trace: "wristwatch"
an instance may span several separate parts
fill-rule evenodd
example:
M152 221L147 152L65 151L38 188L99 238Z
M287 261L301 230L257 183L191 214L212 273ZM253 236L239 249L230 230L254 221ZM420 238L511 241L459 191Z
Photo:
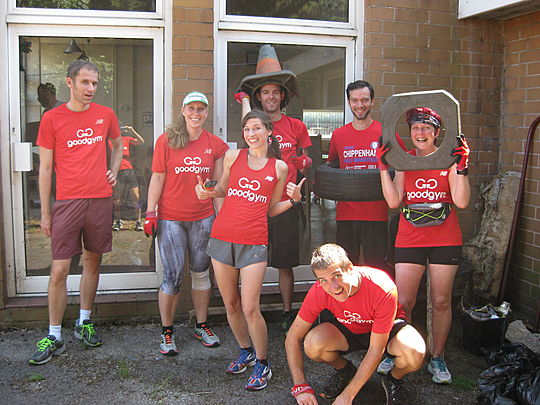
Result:
M468 174L468 168L466 168L462 170L458 170L456 171L458 175L460 175L467 176Z
M295 199L290 198L290 200L289 200L292 205L292 206L296 206L296 205L300 204L301 200L297 201L293 200Z

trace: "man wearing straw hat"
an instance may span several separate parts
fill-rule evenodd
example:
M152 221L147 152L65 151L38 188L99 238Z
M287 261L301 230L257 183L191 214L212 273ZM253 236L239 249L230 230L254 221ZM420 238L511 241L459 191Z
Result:
M242 104L242 117L250 111L252 102L254 107L263 110L271 117L273 126L273 133L279 140L282 158L288 165L288 171L287 182L292 182L296 184L298 171L302 172L311 166L311 161L306 152L311 143L307 129L303 122L297 119L289 117L281 112L287 105L291 98L298 94L295 74L288 70L282 70L274 48L267 44L260 48L255 75L248 75L240 83L239 90L235 96L236 100ZM298 254L299 248L299 232L298 227L299 207L294 207L284 213L269 219L269 243L270 247L269 260L270 266L279 269L279 284L284 308L282 326L286 332L294 319L292 312L292 301L294 285L294 277L293 268L299 264ZM288 196L284 193L281 200L289 200Z

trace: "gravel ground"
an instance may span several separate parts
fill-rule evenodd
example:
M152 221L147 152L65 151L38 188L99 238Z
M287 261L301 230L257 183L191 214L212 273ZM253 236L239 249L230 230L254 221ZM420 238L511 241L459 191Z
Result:
M180 355L171 358L159 355L158 346L160 328L158 324L142 323L100 326L99 330L105 341L102 347L87 349L71 335L71 331L63 329L68 349L43 366L31 366L26 362L35 347L35 342L43 337L43 329L0 329L0 403L13 405L35 403L50 404L236 404L240 402L251 404L295 404L289 393L291 382L284 351L284 335L277 322L269 322L269 351L273 377L266 389L260 392L246 392L243 387L249 375L228 376L223 369L237 354L236 344L229 328L223 323L213 328L222 340L222 346L215 348L205 348L193 337L191 328L186 325L178 325L176 334ZM410 404L472 405L476 403L476 378L485 367L484 359L460 349L461 326L456 321L448 343L446 357L455 382L448 386L440 386L431 382L429 373L424 368L410 377L410 382L416 391L416 398L411 398ZM384 404L384 395L379 376L374 375L356 398L354 404ZM316 390L321 389L332 370L327 366L306 360L306 374ZM356 365L360 361L362 353L348 355ZM318 403L325 404L330 402L321 399ZM275 313L267 317L275 319Z

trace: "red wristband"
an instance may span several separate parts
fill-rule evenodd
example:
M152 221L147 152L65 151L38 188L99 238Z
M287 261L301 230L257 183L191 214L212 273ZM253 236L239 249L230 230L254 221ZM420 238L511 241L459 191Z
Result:
M307 383L302 383L304 384L298 384L294 385L291 389L291 394L295 399L299 395L305 393L315 394L315 390Z

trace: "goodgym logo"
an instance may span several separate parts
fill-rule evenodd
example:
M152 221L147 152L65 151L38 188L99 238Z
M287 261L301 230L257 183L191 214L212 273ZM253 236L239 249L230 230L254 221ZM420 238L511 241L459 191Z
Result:
M94 133L92 128L88 128L86 129L81 129L77 130L76 135L79 139L69 140L68 139L67 144L68 148L72 148L74 146L87 144L85 145L91 145L97 142L103 141L103 137L100 135L92 137Z
M246 188L255 191L259 190L261 186L259 181L255 180L251 181L244 177L243 177L239 179L238 183L241 188Z
M77 137L81 138L84 137L89 137L93 135L93 131L92 128L87 128L86 130L80 129L77 132Z
M184 164L189 166L194 165L199 165L202 163L202 159L199 157L195 157L193 158L188 156L184 158Z
M416 180L415 185L418 189L432 189L436 188L438 184L436 180L434 179L430 179L426 180L422 178L420 178Z

